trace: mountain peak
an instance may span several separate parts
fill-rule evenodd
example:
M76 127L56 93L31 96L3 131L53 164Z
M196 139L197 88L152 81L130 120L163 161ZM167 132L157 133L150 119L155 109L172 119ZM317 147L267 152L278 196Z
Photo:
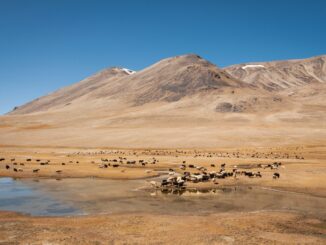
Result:
M196 54L191 54L192 53L188 54L180 55L172 57L162 60L162 61L166 60L172 63L174 62L179 63L191 64L192 63L202 63L202 64L206 63L210 63L210 62L204 59L200 56Z
M172 59L187 59L198 60L203 59L200 55L192 53L188 53L190 54L185 54L172 57Z

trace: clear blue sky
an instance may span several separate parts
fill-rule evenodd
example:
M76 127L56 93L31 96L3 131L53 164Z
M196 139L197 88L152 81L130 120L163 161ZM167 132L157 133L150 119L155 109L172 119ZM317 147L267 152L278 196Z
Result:
M295 58L304 58L317 55L326 54L326 0L245 0L241 1L229 0L220 1L216 0L150 0L146 1L136 0L111 1L89 0L0 0L0 114L42 95L80 80L103 68L111 66L121 66L136 70L141 69L163 58L186 53L196 53L221 67L233 64L252 61L264 61Z

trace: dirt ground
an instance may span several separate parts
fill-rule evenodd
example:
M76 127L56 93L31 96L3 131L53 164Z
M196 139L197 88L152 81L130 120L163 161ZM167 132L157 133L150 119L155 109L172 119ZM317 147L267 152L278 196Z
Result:
M7 212L0 212L0 244L326 244L326 221L315 218L309 218L298 214L290 213L265 212L261 213L224 213L206 216L176 216L143 214L99 216L56 218L22 216Z

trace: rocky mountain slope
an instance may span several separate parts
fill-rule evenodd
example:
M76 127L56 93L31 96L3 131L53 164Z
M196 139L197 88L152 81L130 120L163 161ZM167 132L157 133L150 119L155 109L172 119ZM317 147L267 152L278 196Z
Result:
M286 144L302 142L324 142L325 136L326 103L325 56L314 57L309 59L245 64L237 65L222 69L197 55L191 54L164 59L143 70L134 72L125 68L108 68L82 81L20 106L5 116L1 116L0 125L0 144L5 145L71 146L94 147L212 147L243 145Z
M289 88L311 84L326 83L326 55L314 57L308 59L283 61L266 62L256 63L248 63L236 65L225 68L226 71L236 78L248 83L270 91L278 91Z
M124 100L128 106L142 105L148 103L159 101L173 102L182 99L183 97L190 96L202 91L214 90L226 87L229 88L248 88L252 86L234 78L225 71L196 55L185 55L171 58L165 59L139 72L126 72L126 68L110 68L100 72L80 82L62 89L51 94L37 99L27 104L15 109L11 114L23 114L35 112L43 112L52 109L64 108L78 101L79 105L83 101L88 103L99 99L103 99L108 101L114 99Z

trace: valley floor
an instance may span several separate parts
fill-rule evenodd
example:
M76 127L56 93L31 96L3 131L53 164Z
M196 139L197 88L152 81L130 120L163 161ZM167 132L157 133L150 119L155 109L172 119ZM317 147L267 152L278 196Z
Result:
M271 148L185 149L98 149L50 148L0 147L0 158L5 158L0 164L0 176L19 178L57 178L96 177L114 179L141 179L159 175L162 171L166 171L172 168L176 173L184 173L179 167L182 163L188 167L185 171L196 172L189 165L206 167L208 171L218 171L222 163L226 163L226 169L231 170L236 165L239 170L261 171L262 178L250 178L246 176L242 176L219 179L217 185L211 182L201 183L189 183L189 187L206 188L215 186L257 186L299 192L326 198L326 145L305 145L301 146L275 147ZM326 244L326 217L309 215L302 213L278 211L240 212L228 212L200 215L196 212L192 215L170 215L143 213L81 216L77 217L34 217L3 211L0 214L0 244L190 244L273 244L277 243L298 244ZM275 162L281 162L279 169L261 168L258 164L266 165ZM106 168L98 168L107 160L110 166ZM276 172L280 173L280 178L274 180L272 176ZM127 161L136 161L136 164L128 164ZM32 171L36 169L40 169L36 174ZM139 161L148 163L143 166ZM21 169L15 173L14 168ZM113 163L120 166L112 167Z
M6 159L0 162L0 177L27 178L74 178L93 177L115 179L140 179L153 177L172 169L177 173L182 174L185 170L192 173L201 172L196 168L189 168L189 165L207 168L206 172L214 171L218 173L221 164L226 163L226 171L232 171L235 165L239 171L246 171L261 172L263 178L249 178L240 174L235 178L218 179L218 186L242 185L270 187L311 194L318 196L326 197L326 145L307 145L305 146L295 146L264 148L187 149L89 149L57 148L0 147L0 158ZM217 186L211 182L196 183L189 183L190 187L203 188ZM276 169L265 168L263 167L274 162L281 162L281 166ZM280 174L280 178L276 180L272 176L276 172ZM186 169L179 169L182 164L186 164ZM104 164L111 165L106 168L99 168ZM135 164L128 164L128 161L135 161ZM5 169L7 164L10 169ZM32 171L38 169L37 173ZM118 166L113 167L114 163Z

